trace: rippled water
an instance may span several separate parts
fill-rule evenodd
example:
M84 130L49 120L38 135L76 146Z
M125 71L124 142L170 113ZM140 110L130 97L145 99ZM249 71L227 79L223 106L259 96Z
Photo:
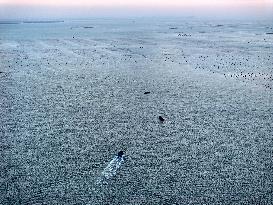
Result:
M273 27L270 21L237 22L209 21L191 18L179 19L98 19L52 23L0 24L0 141L1 185L0 204L139 204L272 204L272 129L272 107L273 35L268 35ZM126 160L112 156L120 150L126 151ZM159 115L166 119L162 124L158 119Z

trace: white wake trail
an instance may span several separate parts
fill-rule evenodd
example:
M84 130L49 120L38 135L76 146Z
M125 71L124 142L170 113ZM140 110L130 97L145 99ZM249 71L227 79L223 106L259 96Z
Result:
M102 172L101 174L96 181L96 183L97 185L102 184L107 184L107 181L111 178L116 175L117 171L121 166L124 161L124 160L123 156L115 156L109 163L106 167Z

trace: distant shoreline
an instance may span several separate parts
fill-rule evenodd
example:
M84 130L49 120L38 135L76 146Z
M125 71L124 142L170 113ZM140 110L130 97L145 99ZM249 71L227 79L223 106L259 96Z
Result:
M62 20L57 20L59 21L55 20L53 21L23 21L23 23L61 23L65 21Z
M20 24L22 22L0 22L0 24Z
M62 23L65 21L63 20L54 20L50 21L46 20L48 21L0 21L0 24L20 24L24 23L28 24L32 23L30 24L36 23L40 24L41 23Z

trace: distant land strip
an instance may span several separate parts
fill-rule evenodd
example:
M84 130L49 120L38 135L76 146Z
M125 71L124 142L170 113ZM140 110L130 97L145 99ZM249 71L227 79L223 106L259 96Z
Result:
M4 21L0 21L0 24L20 24L22 22L14 22Z
M65 21L61 20L63 21L59 20L58 21L56 20L52 21L0 21L0 24L14 24L29 23L61 23Z
M56 21L23 21L23 23L61 23L65 21L61 20L63 21L58 21L54 20Z

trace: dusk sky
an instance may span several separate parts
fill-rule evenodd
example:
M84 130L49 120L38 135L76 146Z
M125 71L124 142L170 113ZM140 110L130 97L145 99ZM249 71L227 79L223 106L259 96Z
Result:
M109 16L113 15L120 16L142 16L167 15L165 16L174 15L207 15L240 16L273 16L273 0L0 0L0 19L11 18L50 18L73 17L104 16Z

